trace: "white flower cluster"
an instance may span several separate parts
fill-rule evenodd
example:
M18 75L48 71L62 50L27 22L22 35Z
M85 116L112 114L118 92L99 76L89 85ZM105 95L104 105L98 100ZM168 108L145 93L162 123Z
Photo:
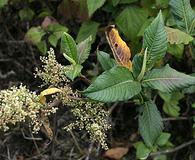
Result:
M35 93L28 90L25 86L21 85L18 87L13 87L9 89L0 91L0 129L3 129L4 131L8 130L10 125L14 125L19 122L25 122L26 120L30 120L31 125L29 126L33 126L33 131L35 132L39 131L41 126L42 126L42 117L46 116L51 113L55 112L55 108L48 109L50 110L44 108L46 107L40 103L39 100L39 96L35 94Z

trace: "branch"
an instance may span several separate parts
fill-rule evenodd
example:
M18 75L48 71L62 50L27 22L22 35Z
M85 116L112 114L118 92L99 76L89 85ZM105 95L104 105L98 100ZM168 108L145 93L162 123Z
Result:
M160 151L155 153L151 153L150 156L151 157L152 157L165 154L169 154L177 151L189 146L190 145L194 144L195 143L195 139L191 140L188 142L182 144L172 149L168 150Z

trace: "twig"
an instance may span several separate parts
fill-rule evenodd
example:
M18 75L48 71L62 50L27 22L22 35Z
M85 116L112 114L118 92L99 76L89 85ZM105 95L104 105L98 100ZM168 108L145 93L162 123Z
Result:
M90 85L91 83L91 82L86 76L82 75L80 75L81 80L83 80L86 84Z
M80 153L83 154L83 152L79 145L79 144L76 139L76 138L71 130L69 131L71 135L76 146Z
M174 121L187 120L194 118L192 117L176 117L178 118L172 117L168 117L170 118L163 118L163 121Z
M72 156L74 149L74 147L73 147L70 152L69 156L69 160L72 160Z
M7 148L7 156L8 160L11 160L10 151L8 147Z
M34 137L32 133L31 129L29 129L30 133L33 138L33 139L32 139L36 149L39 155L41 153L37 144L35 140L34 139Z
M150 156L151 157L157 156L160 155L172 153L182 149L189 146L190 145L194 144L195 143L195 139L191 140L188 142L182 144L172 149L168 150L160 151L155 153L151 153Z
M13 44L23 44L28 43L23 40L6 40L4 41L0 41L0 43L4 43Z
M17 74L12 70L6 73L7 74L2 74L1 70L0 72L0 79L6 79L11 76L15 76Z
M90 144L87 155L85 159L86 160L90 160L90 155L92 151L94 143L94 141Z
M40 141L44 139L41 138L29 137L28 137L25 135L23 130L21 129L22 134L24 138L24 139L31 140Z
M80 101L87 101L87 99L85 98L81 98L72 96L68 96L70 99Z
M115 103L110 107L109 111L109 115L111 115L113 111L116 107L118 104L118 102Z

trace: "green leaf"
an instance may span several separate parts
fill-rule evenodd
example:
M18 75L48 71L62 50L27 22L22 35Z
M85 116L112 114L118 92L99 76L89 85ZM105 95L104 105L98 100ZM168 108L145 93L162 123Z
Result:
M117 4L121 1L119 0L112 0L112 2L113 6L117 6Z
M195 85L195 77L190 76L183 73L181 73L172 68L168 65L166 65L166 66L159 69L154 69L146 74L142 82L143 86L148 87L150 87L154 89L158 89L159 91L166 92L170 92L187 87L191 85Z
M78 64L74 65L71 65L71 70L69 70L69 71L65 73L67 77L73 81L77 76L79 76L83 67L82 65Z
M145 31L144 36L143 49L148 48L147 60L147 64L148 68L151 68L155 63L157 61L163 58L165 55L167 48L167 37L164 25L162 14L160 11L158 15L148 27Z
M143 142L138 142L134 144L134 145L136 149L136 158L144 160L145 158L146 160L149 155L151 151Z
M156 2L157 9L158 8L167 8L168 6L169 0L155 0Z
M108 70L112 68L117 65L116 61L112 58L111 58L109 54L102 51L98 51L97 54L98 61L99 61L103 69L104 70Z
M170 10L172 13L176 21L178 27L183 31L184 31L189 34L193 33L195 25L195 13L192 8L190 4L190 0L170 0L169 4L170 6Z
M90 35L87 39L81 42L77 45L78 59L78 63L81 64L84 62L85 62L85 61L88 57L90 53L91 48L91 44L92 38Z
M191 94L195 93L195 85L194 85L192 86L191 86L182 90L184 94L185 92L185 94L188 93L186 94ZM194 77L195 77L195 73L194 73L192 74L190 75Z
M166 101L163 105L163 111L168 115L174 117L179 117L180 113L180 109L181 111L180 106L177 106L179 105L175 102L173 102L167 103Z
M61 52L63 52L63 54L65 57L66 59L66 56L64 55L66 55L71 58L71 59L75 61L75 63L79 63L78 62L77 47L75 42L74 39L67 33L65 31L61 38Z
M182 59L184 51L184 44L171 44L173 45L169 44L168 47L167 52L169 53L178 59Z
M141 54L136 54L133 58L132 65L132 69L134 77L137 78L141 71L143 62L143 55Z
M8 0L0 0L0 9L4 7L8 2Z
M40 42L41 42L42 37L47 33L39 26L37 27L33 27L28 30L25 36L25 39L28 41L33 42L31 43L36 44Z
M48 38L48 40L53 47L56 47L57 45L57 43L59 39L59 37L54 34L51 34Z
M157 144L160 146L162 146L166 145L169 140L169 139L171 136L171 134L169 133L164 132L162 133L161 134L158 138L157 140Z
M103 3L104 4L106 0L87 0L87 4L89 17L91 17L96 10L99 9L102 5L103 7Z
M141 81L145 74L146 70L146 66L147 52L147 47L144 52L144 54L142 66L141 71L138 76L137 79L139 81Z
M184 32L180 31L180 30L168 27L165 27L166 29L168 40L169 43L172 44L184 44L186 45L193 40L193 37L188 34L187 34Z
M46 55L47 51L47 45L45 41L42 41L36 44L36 45L40 51L43 55Z
M132 73L126 68L120 66L116 66L118 67L115 67L110 70L104 72L104 73L97 77L97 78L83 93L88 97L92 99L104 102L109 102L122 101L127 100L138 94L141 90L141 86L139 82L134 81L133 78Z
M137 35L141 28L143 24L146 20L148 16L147 12L144 10L140 8L136 7L128 7L124 9L117 17L115 21L116 21L116 24L120 31L124 34L127 39L128 40L132 40L132 41L138 38Z
M49 36L49 37L48 39L50 43L52 46L56 47L57 45L58 40L63 36L63 33L68 31L68 28L59 24L51 24L45 29L48 31L53 33Z
M76 41L78 43L83 41L89 37L90 36L92 36L92 40L91 44L92 43L96 40L95 39L99 25L99 23L93 21L90 21L82 23L82 25L77 36Z
M179 100L183 98L185 96L182 93L178 92L168 93L159 92L160 97L164 100L163 109L164 112L170 116L177 117L180 115L180 111Z
M28 21L32 20L32 19L35 14L33 10L29 8L24 8L20 10L19 13L20 18L23 22L24 20Z
M120 0L120 4L130 4L134 2L137 2L139 0Z
M55 23L53 24L48 25L46 29L48 30L46 31L53 32L61 34L59 35L62 36L62 33L67 32L68 32L68 28L65 26L58 24Z
M143 24L140 29L137 35L139 37L143 36L146 29L152 22L154 19L154 17L150 17L152 18L147 19Z
M154 143L155 143L157 139L160 135L162 131L163 127L162 119L160 114L156 106L153 101L147 101L149 102L145 102L143 107L144 107L143 113L140 115L139 116L139 130L141 135L144 140L144 141L148 147L152 147Z

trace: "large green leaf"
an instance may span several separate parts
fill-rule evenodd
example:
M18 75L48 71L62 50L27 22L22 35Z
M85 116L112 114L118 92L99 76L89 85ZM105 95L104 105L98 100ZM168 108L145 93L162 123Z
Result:
M77 43L81 42L88 38L90 36L92 36L92 40L91 44L92 43L96 40L95 39L97 32L99 24L99 23L93 21L90 21L82 23L82 26L81 26L78 34L76 40Z
M144 107L143 112L139 117L139 130L142 137L147 146L152 147L154 143L155 143L157 139L160 135L162 131L163 127L162 119L160 114L156 106L153 101L147 101L149 102L145 102L143 106Z
M65 31L61 38L61 51L65 57L66 59L67 57L67 56L72 59L75 63L79 63L78 62L77 47L75 42L74 39L67 33ZM72 61L71 62L72 64Z
M111 59L110 55L102 51L98 51L97 54L98 61L99 61L101 65L104 70L108 70L112 68L117 65L116 61L112 58Z
M195 24L195 13L192 8L190 4L190 0L170 0L169 4L170 4L171 9L170 9L175 18L177 24L179 28L187 33L191 34L194 30Z
M119 66L117 66L108 71L106 71L98 77L97 78L84 92L85 95L90 98L96 100L104 102L111 102L127 100L136 95L141 91L141 87L140 83L133 80L133 78L132 74L127 68Z
M94 12L104 4L106 0L87 0L87 4L89 17L91 17Z
M168 65L165 66L165 67L158 69L154 69L146 74L142 82L143 86L148 87L150 87L154 89L157 89L163 92L170 92L187 87L191 85L195 85L195 77L190 76L183 73L181 73L172 68Z
M167 48L167 35L166 33L164 24L162 14L163 13L159 12L158 16L154 19L152 23L148 26L144 33L144 40L143 47L144 49L148 48L147 59L147 64L148 68L152 67L155 62L163 58L166 52Z
M140 8L136 7L127 7L122 11L116 19L116 24L120 31L124 34L128 41L129 40L135 40L137 37L137 35L148 16L146 11Z
M90 35L88 38L81 42L77 45L78 59L78 63L81 64L84 62L85 62L85 61L88 57L90 53L91 48L91 44L92 38Z
M171 44L189 44L189 41L190 43L193 39L193 37L188 34L187 34L184 32L180 31L180 30L168 27L166 27L167 36L168 38L168 42Z

